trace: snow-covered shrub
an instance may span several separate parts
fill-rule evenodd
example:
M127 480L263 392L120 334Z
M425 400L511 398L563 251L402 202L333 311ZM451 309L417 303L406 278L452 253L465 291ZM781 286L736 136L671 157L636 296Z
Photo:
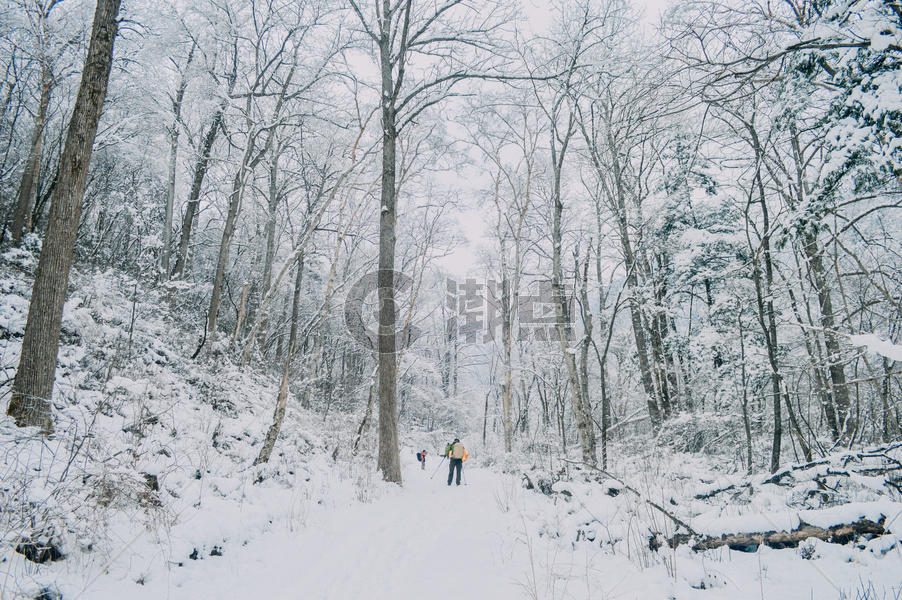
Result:
M659 442L663 445L679 452L694 453L722 453L724 448L732 448L733 444L723 443L727 441L741 441L740 432L741 424L734 415L725 415L707 412L709 413L683 413L665 422L660 431Z

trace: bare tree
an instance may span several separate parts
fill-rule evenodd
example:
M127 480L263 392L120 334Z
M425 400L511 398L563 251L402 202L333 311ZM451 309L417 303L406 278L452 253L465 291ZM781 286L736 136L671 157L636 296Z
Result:
M373 0L373 10L364 12L357 0L348 0L361 25L364 35L375 45L380 76L379 91L382 126L382 166L380 208L378 282L379 310L378 352L379 410L379 449L377 467L386 481L401 483L398 424L397 385L397 340L394 283L396 228L398 191L397 154L398 138L406 127L413 125L417 116L449 95L453 86L466 79L485 78L490 75L491 50L495 45L494 34L503 23L499 4L487 3L481 10L460 0L449 0L437 4L410 0L394 3L389 0ZM421 63L413 68L414 61L428 63L425 73Z
M81 210L83 192L98 124L106 92L112 62L114 41L117 35L120 0L98 0L95 10L90 44L60 163L60 171L51 206L48 227L35 277L19 365L13 386L13 392L7 412L19 426L37 426L47 432L52 431L52 417L50 409L63 308Z
M40 82L37 107L34 113L34 122L29 149L17 194L10 231L13 243L18 244L25 233L31 229L31 221L39 189L38 180L51 95L58 82L61 65L57 64L61 56L71 44L70 40L53 40L55 33L48 22L55 8L60 4L61 0L38 0L25 2L23 8L36 46L35 59L40 69Z
M193 41L184 66L179 66L173 61L180 74L179 82L171 101L173 120L170 132L170 154L169 158L167 194L163 227L163 234L161 260L161 270L163 278L168 278L170 271L170 265L172 238L173 210L175 200L177 161L180 135L182 126L181 115L184 98L188 83L189 69L193 61L197 46Z

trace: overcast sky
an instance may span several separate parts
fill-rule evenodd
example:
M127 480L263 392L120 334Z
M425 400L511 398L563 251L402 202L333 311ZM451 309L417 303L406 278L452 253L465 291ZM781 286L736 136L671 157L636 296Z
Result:
M440 267L452 277L462 281L468 277L478 277L482 270L479 259L480 248L493 244L491 229L495 221L494 208L486 205L479 201L481 187L487 185L488 179L482 180L481 175L475 167L466 166L457 172L451 172L435 175L445 184L450 183L461 195L461 207L449 215L457 221L460 232L469 242L458 247L450 254L439 261ZM535 30L541 30L544 24L550 21L551 15L549 0L522 0L524 8ZM661 14L671 0L632 0L633 5L638 7L644 12L644 23L651 28L658 23Z

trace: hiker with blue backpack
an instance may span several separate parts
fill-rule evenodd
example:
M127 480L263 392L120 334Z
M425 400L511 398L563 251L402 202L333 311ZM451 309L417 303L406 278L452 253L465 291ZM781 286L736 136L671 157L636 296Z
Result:
M421 464L421 470L425 470L426 464L426 457L427 453L426 450L422 450L416 454L417 458L417 459Z
M456 483L459 487L461 483L461 478L462 464L468 459L468 453L463 445L457 437L453 442L446 447L445 454L450 460L448 482L446 483L450 486L456 469Z

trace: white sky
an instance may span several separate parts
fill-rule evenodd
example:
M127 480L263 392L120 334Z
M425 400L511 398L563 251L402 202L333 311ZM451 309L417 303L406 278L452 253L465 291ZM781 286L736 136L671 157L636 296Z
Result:
M479 254L481 247L491 247L491 229L495 220L494 210L479 209L475 205L476 196L482 184L478 181L470 179L471 174L478 176L476 168L468 167L464 169L466 176L462 177L463 173L451 173L438 175L439 178L458 182L463 203L471 207L463 207L450 217L458 220L460 232L469 240L468 244L459 246L454 252L439 261L440 267L454 277L461 281L467 277L477 277L481 269ZM524 8L535 31L541 31L550 18L549 0L522 0ZM650 28L655 26L671 0L632 0L632 4L643 12L643 24Z

